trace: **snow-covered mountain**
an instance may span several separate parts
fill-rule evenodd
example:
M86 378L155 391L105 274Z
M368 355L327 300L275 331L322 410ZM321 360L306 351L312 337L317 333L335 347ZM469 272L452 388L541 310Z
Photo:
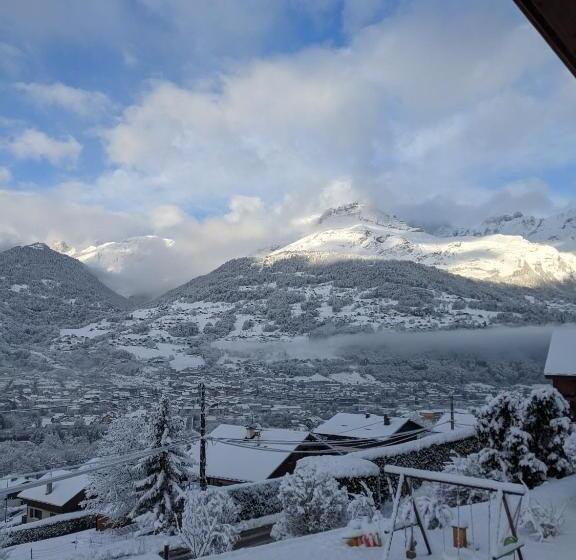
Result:
M527 286L540 286L558 283L573 282L576 278L576 256L545 243L533 242L522 236L521 232L528 231L531 220L522 221L522 217L518 216L495 223L494 230L486 229L484 235L477 232L458 232L452 237L436 236L413 227L400 220L359 204L351 204L324 213L317 223L314 232L271 253L267 258L273 261L297 255L316 261L346 258L360 258L394 260L407 260L433 267L473 279ZM537 229L540 236L548 235L553 229Z
M18 246L0 253L0 340L20 344L27 340L41 340L48 330L58 326L68 326L81 325L93 320L105 318L127 308L127 301L104 285L90 273L86 267L76 260L52 250L41 242L22 247Z
M576 208L544 218L537 218L533 216L527 216L519 212L508 215L494 216L485 220L478 226L471 228L457 228L453 230L445 230L443 235L452 236L483 236L496 234L511 235L519 235L530 241L550 245L562 251L576 252Z
M53 249L74 258L87 265L109 287L126 297L136 295L157 295L159 290L172 288L175 283L184 279L172 277L174 259L177 258L174 252L175 244L173 240L152 235L127 238L126 240L107 242L90 246L80 250L69 246L64 242L58 242L52 245Z

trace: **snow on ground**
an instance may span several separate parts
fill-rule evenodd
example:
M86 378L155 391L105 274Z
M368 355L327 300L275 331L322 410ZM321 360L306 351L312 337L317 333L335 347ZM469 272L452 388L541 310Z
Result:
M163 536L141 537L135 538L132 532L124 530L98 532L94 529L84 531L40 541L18 545L9 548L9 560L72 560L96 557L100 558L107 552L117 552L125 550L127 554L133 554L130 558L141 560L157 560L161 557L156 554L162 549L164 541L170 542L171 546L177 546L177 539L173 537L167 538Z
M343 529L279 542L254 548L244 549L216 556L208 557L220 560L292 560L296 557L300 560L372 560L381 559L383 555L383 548L347 547L343 541ZM573 560L576 546L576 475L560 480L549 482L533 491L533 498L542 503L553 502L559 506L566 504L565 522L561 535L544 542L539 542L524 530L520 533L525 545L523 550L525 558L532 560ZM462 560L469 558L487 559L488 555L489 529L489 506L486 502L460 508L460 513L455 507L452 513L455 520L460 516L460 522L468 523L468 534L476 555L461 555ZM457 558L456 551L451 546L451 529L428 531L434 554L427 557L422 539L417 530L414 531L418 555L433 560L443 560L447 558ZM397 531L392 542L390 560L400 560L405 558L405 540L403 531ZM493 523L492 535L496 529L497 507L492 503L490 517ZM502 522L501 539L505 537Z
M109 323L105 320L95 323L91 323L85 326L80 328L68 329L60 329L60 337L69 336L81 338L88 338L90 339L110 332Z

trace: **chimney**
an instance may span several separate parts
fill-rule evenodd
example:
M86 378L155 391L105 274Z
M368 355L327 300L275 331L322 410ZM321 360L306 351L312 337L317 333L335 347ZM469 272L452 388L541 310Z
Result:
M52 493L53 489L53 485L52 481L49 481L46 486L46 495L48 495Z
M383 418L384 424L385 425L390 425L390 418L388 414L384 414Z

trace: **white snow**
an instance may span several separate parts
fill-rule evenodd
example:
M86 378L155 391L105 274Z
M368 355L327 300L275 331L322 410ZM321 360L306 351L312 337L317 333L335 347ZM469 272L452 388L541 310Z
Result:
M269 254L268 259L272 261L298 254L317 260L331 260L345 258L358 258L408 260L442 269L466 277L481 280L530 285L552 281L565 281L573 279L576 274L576 255L560 251L551 245L532 242L519 235L505 235L499 234L476 236L436 236L411 227L396 219L378 217L374 212L358 206L350 211L331 215L330 219L320 220L314 232Z
M459 430L464 429L476 427L476 418L472 413L454 412L454 418L455 430ZM440 433L446 433L451 432L451 416L449 412L444 412L432 429L433 432Z
M260 438L246 439L246 428L242 426L221 424L211 432L210 437L216 440L207 443L207 476L234 481L256 482L268 479L274 472L308 436L309 432L275 428L262 429ZM200 446L197 441L191 448L191 454L198 462ZM226 444L216 439L229 439L235 440L233 445Z
M331 531L257 547L239 550L216 556L212 556L205 559L224 560L380 560L383 556L383 548L347 547L343 540L345 529ZM536 560L573 560L576 546L576 476L571 476L564 479L549 482L534 490L533 494L536 499L546 501L552 500L558 504L567 504L566 521L560 536L542 542L537 541L524 530L520 532L520 538L525 544L523 550L525 559ZM488 557L488 549L489 537L496 534L498 510L496 503L485 502L469 506L451 509L453 518L459 525L468 525L469 550L460 553L460 559L484 559ZM418 558L423 557L432 560L445 560L449 558L458 558L457 551L451 546L452 538L452 528L428 531L433 551L431 556L426 555L424 544L418 530L414 531L417 547ZM393 537L390 560L400 560L405 558L405 540L403 531L397 531ZM507 534L504 530L504 521L501 519L500 540ZM516 506L515 498L510 498L511 506ZM492 523L492 530L489 530L489 518Z
M47 486L40 486L24 490L18 494L18 498L31 500L57 506L63 506L87 487L89 479L87 475L79 475L72 478L53 482L52 487L52 492L47 494ZM63 470L57 470L42 476L39 480L44 480L48 483L52 478L68 474L72 474L71 471Z
M298 465L305 465L316 466L334 478L357 477L379 476L380 470L376 464L364 459L350 455L342 456L317 456L305 457L298 460Z
M30 287L26 284L13 284L10 288L10 290L14 292L19 293L22 291L30 289L28 288Z
M572 328L561 328L553 331L544 370L545 375L576 376L576 329Z
M463 428L459 430L456 430L429 436L419 439L389 446L379 447L353 452L353 456L361 457L370 460L407 453L413 451L419 451L427 448L431 446L456 441L476 435L476 428Z
M410 419L406 418L392 417L389 418L390 424L384 424L384 417L372 414L368 415L362 414L338 413L312 431L317 435L336 436L351 438L364 438L368 439L377 438L384 438L392 435L399 431Z

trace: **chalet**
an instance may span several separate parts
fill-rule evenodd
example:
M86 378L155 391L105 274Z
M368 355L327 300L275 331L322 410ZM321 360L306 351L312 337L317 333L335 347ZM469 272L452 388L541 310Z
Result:
M563 328L553 331L544 370L546 378L551 379L553 385L564 397L570 405L572 416L576 419L576 329Z
M19 493L18 497L27 508L26 520L30 522L45 519L60 514L69 513L81 510L80 503L85 499L85 489L88 484L88 476L80 475L69 479L52 482L51 478L73 473L65 470L58 470L43 476L40 480L46 480L46 485L26 489Z
M387 415L381 416L367 413L363 414L338 413L331 418L313 430L313 434L337 448L345 449L356 448L365 448L402 443L416 439L422 435L421 430L425 429L424 424L408 418L392 417Z
M454 412L454 431L470 428L476 426L476 417L471 413L459 410ZM431 429L432 432L437 433L447 433L452 431L451 418L450 412L444 412L438 419Z
M246 427L227 424L221 424L210 433L206 448L206 469L208 485L222 486L246 482L253 482L280 477L294 470L297 460L303 456L302 451L316 451L320 454L331 452L327 446L317 442L309 432L275 428L263 428L258 425L253 425ZM191 454L198 463L201 444L197 442L192 445Z

